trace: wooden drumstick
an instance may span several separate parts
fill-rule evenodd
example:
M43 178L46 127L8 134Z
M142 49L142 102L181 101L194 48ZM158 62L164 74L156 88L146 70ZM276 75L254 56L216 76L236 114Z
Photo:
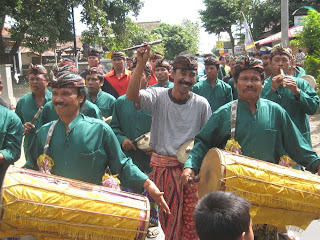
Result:
M31 121L31 125L32 124L37 120L41 113L43 109L43 106L41 106L36 113ZM24 136L26 133L23 134L23 135Z
M285 76L285 74L282 68L280 68L280 74L284 76ZM284 79L283 82L283 84L282 82L284 89L286 87L286 83Z
M190 177L188 178L188 182L189 184L196 183L200 181L200 179L198 175L195 175L194 178Z
M146 47L144 46L151 45L159 44L163 41L161 40L157 40L155 41L154 41L143 44L138 45L124 49L121 51L125 51L137 49L141 47Z

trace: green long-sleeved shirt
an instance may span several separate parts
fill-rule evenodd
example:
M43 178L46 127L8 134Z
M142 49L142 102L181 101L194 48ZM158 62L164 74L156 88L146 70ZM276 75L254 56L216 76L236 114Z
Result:
M49 101L44 107L42 112L40 122L41 120L41 126L52 121L59 119L59 117L53 105L52 101ZM86 100L82 107L80 108L80 112L85 115L93 118L102 119L101 112L99 108L94 104L87 100Z
M228 82L228 83L232 89L233 98L234 100L238 99L238 94L237 89L234 85L234 80L232 77Z
M69 131L67 134L65 125L60 119L56 124L47 154L55 161L51 173L60 176L96 184L101 184L102 178L105 172L107 166L109 166L112 174L119 174L119 178L123 186L129 187L138 191L142 191L143 184L148 177L139 170L137 166L133 164L131 159L125 156L115 135L112 130L107 124L100 120L92 118L79 114L69 125ZM25 167L36 170L38 170L37 159L43 153L44 147L49 129L53 122L50 122L39 129L30 147L29 155L29 159L26 163Z
M112 120L110 125L114 132L121 145L124 139L128 138L132 141L138 137L150 131L151 127L151 114L147 110L143 110L137 111L134 107L133 102L127 99L125 94L117 99L114 106L114 110L112 116ZM150 161L150 156L141 150L137 148L137 150L133 150L125 151L124 152L128 157L132 158L133 162L144 172L151 172Z
M212 111L213 112L225 104L233 100L232 91L231 87L220 79L217 79L217 81L214 87L212 87L211 83L207 78L206 80L196 83L192 89L193 92L201 96L205 97L208 101L211 107Z
M4 107L5 106L0 105L0 153L4 156L4 160L3 164L0 164L0 186L2 186L3 177L9 165L14 163L15 161L19 159L21 152L21 148L23 131L23 127L21 121L17 115L9 109Z
M97 105L100 110L103 117L106 118L112 115L114 102L115 102L116 98L110 94L107 93L100 90L97 95L96 101L93 101L91 98L90 94L87 92L87 100L88 100L96 105Z
M259 99L257 103L257 111L252 115L248 103L239 99L237 111L237 115L235 136L235 140L239 142L241 149L243 155L254 158L273 163L278 164L281 156L286 152L294 160L305 167L312 172L316 172L317 167L320 163L320 159L303 137L291 119L286 111L277 104L265 99ZM231 132L230 113L232 103L228 103L217 110L198 134L195 138L195 144L183 168L192 168L198 173L203 159L208 150L214 147L224 148L226 143L231 137L230 130Z
M289 89L285 88L281 85L275 92L271 89L272 79L273 75L271 75L265 82L263 89L260 96L263 98L270 100L277 103L285 109L297 127L310 145L311 147L311 137L309 123L308 119L308 115L312 115L316 113L319 107L320 100L317 94L314 89L310 86L308 82L303 79L299 78L293 78L296 80L298 88L300 89L300 99L297 99L294 95Z
M169 81L167 81L164 86L164 88L173 88L174 87L174 83ZM159 84L161 83L158 83L156 84L149 87L163 87Z
M19 117L20 118L22 123L31 122L34 116L37 112L39 108L34 97L33 93L32 92L25 95L18 101L15 112ZM41 116L39 116L37 120L33 123L35 126L35 128L25 135L24 142L24 148L25 154L27 157L27 151L32 140L36 132L41 126L41 121L40 123ZM43 102L43 107L47 102L51 101L52 94L50 91L46 90L44 104Z

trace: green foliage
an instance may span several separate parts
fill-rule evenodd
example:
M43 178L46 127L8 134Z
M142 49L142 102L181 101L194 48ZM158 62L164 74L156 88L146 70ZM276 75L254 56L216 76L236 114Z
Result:
M249 11L245 13L249 22L253 23L252 34L255 41L261 38L261 36L266 30L271 32L273 34L281 31L281 0L265 0L263 1L257 0L253 2ZM293 25L294 21L294 16L291 14L298 9L303 6L309 6L315 9L320 10L320 4L319 0L289 0L288 7L289 5L289 24ZM302 9L295 15L299 15L307 11Z
M156 28L151 31L152 34L156 34L161 37L163 41L164 53L166 59L171 60L177 55L183 52L187 52L191 53L196 54L198 50L199 40L198 35L199 37L199 28L198 24L192 22L185 19L181 25L171 25L163 23Z
M305 58L304 63L304 67L307 73L310 75L314 76L316 79L318 84L320 84L320 50L313 55L307 55Z
M310 55L314 54L318 51L320 51L320 40L319 42L320 36L320 13L314 10L309 10L307 16L303 18L303 27L304 25L303 31L299 33L296 37L296 40L293 42L296 44L300 47L303 46L307 48L308 50L308 54Z
M89 43L110 46L116 45L119 40L111 35L120 36L125 32L126 23L126 17L130 11L136 16L142 6L141 0L2 0L0 10L0 29L3 30L5 19L8 15L14 21L10 30L13 46L9 54L5 51L8 46L3 37L0 30L0 63L10 63L14 55L23 41L32 49L40 53L50 48L55 47L56 42L64 42L73 40L73 32L71 8L79 5L83 6L82 17L81 21L89 25L85 35L85 40Z

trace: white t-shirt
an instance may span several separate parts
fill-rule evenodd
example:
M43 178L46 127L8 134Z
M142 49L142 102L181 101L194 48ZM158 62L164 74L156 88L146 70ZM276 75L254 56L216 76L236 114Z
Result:
M205 98L194 93L190 92L190 98L184 103L177 103L172 97L171 93L172 89L160 88L148 88L150 89L140 90L141 99L140 106L143 109L150 111L152 116L151 133L150 145L157 154L168 156L176 156L180 146L186 142L193 139L211 116L212 112L209 103Z

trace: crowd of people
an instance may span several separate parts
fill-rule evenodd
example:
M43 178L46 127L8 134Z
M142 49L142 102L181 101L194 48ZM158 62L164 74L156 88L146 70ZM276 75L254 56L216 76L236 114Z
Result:
M300 65L295 66L294 56L291 50L280 46L260 48L257 58L245 56L225 58L209 54L204 55L205 75L197 79L198 61L192 54L180 54L170 63L158 52L150 53L150 46L146 45L137 50L134 58L128 58L122 51L114 51L111 56L113 70L107 73L100 64L100 52L94 49L89 52L88 67L80 73L71 59L64 59L54 66L50 72L41 65L30 65L28 73L30 92L19 100L14 112L0 104L0 150L1 184L7 167L20 157L22 138L26 161L25 168L39 170L39 157L43 156L54 163L50 172L55 175L100 185L107 168L121 180L121 190L145 195L150 199L151 211L148 237L156 237L159 233L159 221L167 240L192 239L229 239L253 239L252 225L249 213L250 203L236 194L219 192L210 194L199 201L197 183L191 181L199 171L204 157L210 148L216 147L224 149L228 140L232 138L239 144L243 155L276 164L281 163L281 157L285 155L298 164L296 168L305 168L313 173L320 172L320 159L312 148L308 116L317 113L320 100L314 89L300 76L306 73ZM178 162L177 155L180 146L190 140L194 140L194 146L185 165ZM150 144L152 151L147 152L137 148L136 139L150 131ZM264 233L254 239L265 239ZM289 239L284 231L282 237ZM0 93L2 87L0 78Z

